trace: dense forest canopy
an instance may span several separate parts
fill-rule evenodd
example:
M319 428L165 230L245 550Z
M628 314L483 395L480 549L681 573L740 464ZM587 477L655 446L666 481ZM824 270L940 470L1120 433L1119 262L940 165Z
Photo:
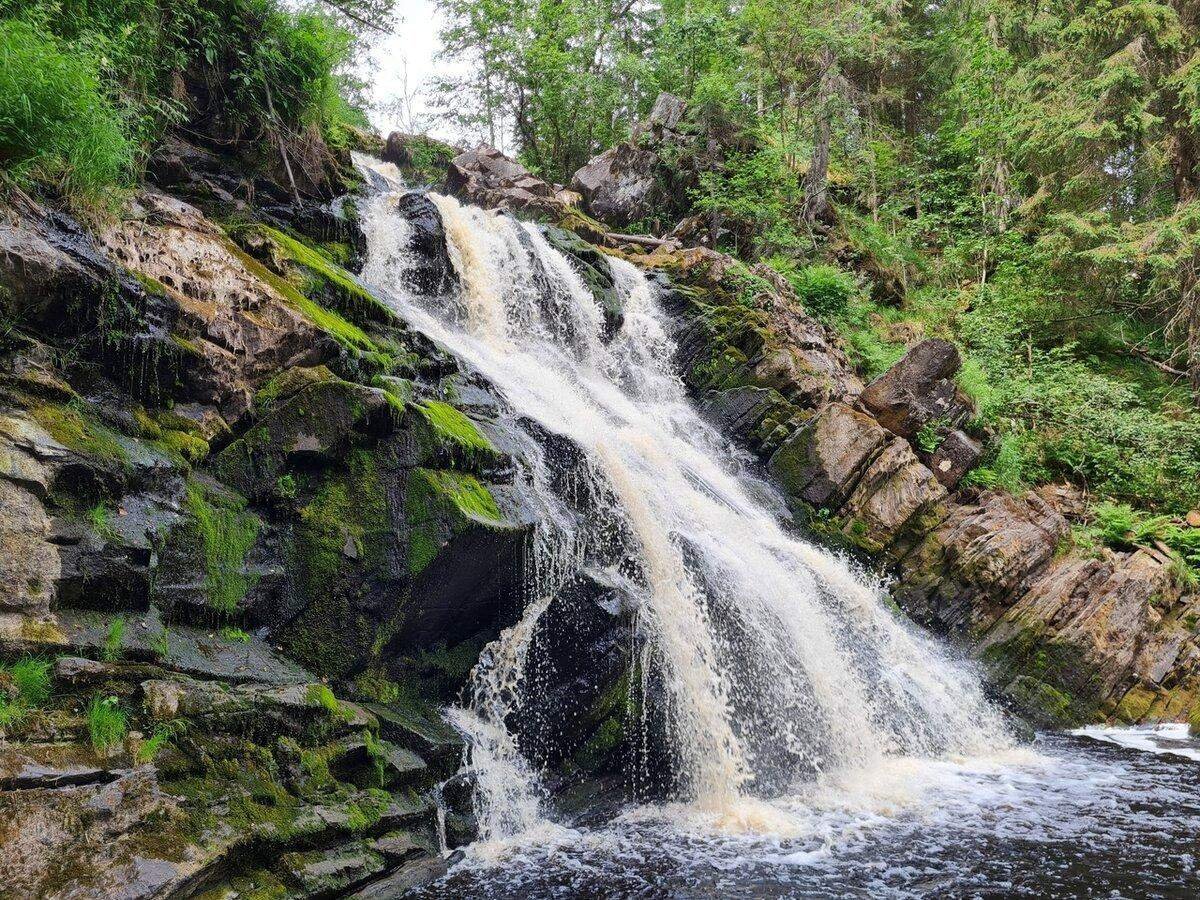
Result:
M1018 3L1011 0L824 0L437 0L446 21L441 38L449 74L436 87L448 125L515 148L531 170L562 184L595 154L625 140L664 90L688 100L692 181L679 205L632 229L668 231L683 211L704 216L716 245L749 261L765 262L793 283L811 311L842 333L863 376L878 375L921 333L951 338L967 357L961 383L979 404L974 430L988 449L974 483L1015 491L1062 478L1089 490L1096 513L1121 540L1163 531L1200 504L1200 195L1200 8L1183 0ZM154 148L174 130L232 147L304 190L366 122L354 73L363 43L405 11L386 0L283 4L275 0L0 0L0 157L7 186L51 194L80 209L110 208L121 187L135 185Z

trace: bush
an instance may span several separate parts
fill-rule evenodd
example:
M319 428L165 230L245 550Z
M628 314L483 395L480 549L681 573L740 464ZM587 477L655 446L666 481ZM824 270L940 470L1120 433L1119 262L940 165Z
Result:
M0 168L17 183L27 186L35 182L51 183L65 195L92 202L101 198L110 188L128 183L132 170L133 152L120 114L104 93L94 59L77 48L70 48L26 22L18 20L0 21Z
M853 276L833 266L821 264L807 266L788 279L791 283L803 302L806 311L820 319L825 320L839 316L844 313L851 298L857 290Z

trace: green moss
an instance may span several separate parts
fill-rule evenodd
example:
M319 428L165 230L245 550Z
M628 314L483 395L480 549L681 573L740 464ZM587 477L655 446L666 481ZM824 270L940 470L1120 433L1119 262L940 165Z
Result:
M271 378L255 395L254 404L257 409L264 410L280 400L292 396L310 385L336 380L333 374L324 364L313 367L291 367L283 370Z
M1041 683L1037 693L1047 696L1046 689L1054 691L1069 699L1065 714L1056 718L1057 723L1064 725L1095 720L1099 711L1097 676L1093 666L1089 666L1077 646L1047 638L1044 628L1035 622L1018 622L1019 628L1011 637L986 649L982 657L990 676L996 684L1008 685L1023 677Z
M490 440L482 433L471 419L450 404L435 400L423 400L416 407L435 434L441 441L458 449L469 459L476 459L481 456L490 457L496 455L496 449Z
M29 413L54 439L65 446L82 454L117 463L124 467L128 466L129 456L113 431L95 421L91 416L72 405L42 404L32 408Z
M289 259L307 270L309 277L306 293L319 292L337 304L338 309L361 320L385 323L396 322L395 314L358 283L347 271L322 253L290 235L265 225L258 225L255 229L268 239Z
M358 326L350 322L337 312L325 308L306 296L287 280L271 271L229 240L226 247L246 268L249 272L276 290L292 308L303 315L312 324L332 337L345 348L353 352L370 354L382 364L390 359L390 353L394 348L376 342Z
M305 696L306 700L310 705L322 708L334 721L345 722L350 720L351 716L350 712L341 702L337 700L329 686L314 683L307 688Z
M219 495L206 489L198 482L188 481L185 502L195 528L205 566L205 585L210 607L222 615L230 615L257 581L257 575L245 572L246 557L256 542L260 525L258 518L246 510L245 500L229 495Z
M438 554L442 546L442 526L448 523L451 530L457 530L469 521L489 527L500 527L504 524L498 507L489 490L472 475L452 470L435 470L417 468L410 473L406 496L406 513L410 527L408 560L410 572L415 575L424 570Z

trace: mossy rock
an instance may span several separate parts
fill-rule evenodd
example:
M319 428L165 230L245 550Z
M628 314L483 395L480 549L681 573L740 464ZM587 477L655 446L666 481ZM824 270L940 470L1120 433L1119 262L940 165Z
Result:
M393 427L391 416L394 406L383 391L312 373L306 376L295 374L275 380L267 385L266 409L259 421L241 437L222 450L212 461L212 471L219 478L248 496L257 497L268 494L294 458L336 459L354 431L366 428L369 421L386 431ZM288 390L306 379L310 382L288 394ZM272 395L283 397L272 402Z
M341 678L368 667L404 618L407 600L404 549L397 531L389 497L398 492L373 451L359 448L348 454L345 465L321 474L307 502L301 506L287 553L291 596L285 605L297 613L275 633L276 639L289 654L320 674Z
M323 250L309 245L297 237L266 225L242 226L234 230L233 235L240 245L289 281L305 295L328 309L335 310L358 326L369 328L375 325L398 326L401 322L396 314L359 283L355 277Z
M1047 721L1046 716L1053 712L1053 724L1061 726L1075 725L1095 721L1100 712L1099 686L1095 682L1096 676L1087 677L1084 673L1093 672L1080 649L1072 644L1053 639L1037 622L1021 622L1017 631L1005 640L987 647L982 655L986 673L993 684L1011 686L1022 678L1011 698L1027 714L1038 721ZM1029 706L1021 706L1028 699Z

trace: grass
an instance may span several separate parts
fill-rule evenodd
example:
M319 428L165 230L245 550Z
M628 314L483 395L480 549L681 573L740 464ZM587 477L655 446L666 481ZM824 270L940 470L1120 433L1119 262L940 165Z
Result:
M114 662L120 660L126 625L124 618L118 616L112 620L107 631L102 649L102 659L106 662Z
M164 660L170 655L170 634L165 624L153 637L150 641L150 648L159 660Z
M29 714L44 704L51 697L51 662L36 657L25 657L10 665L0 665L0 688L7 682L12 687L8 690L0 690L0 730L6 731L19 726L28 718Z
M102 86L95 57L78 46L68 46L24 20L0 20L0 168L19 184L47 183L66 196L89 204L102 200L110 189L130 181L134 153L125 131L125 121Z
M92 747L98 753L102 753L119 744L124 738L128 730L127 717L125 713L120 707L117 697L97 695L91 701L87 710L88 731Z

